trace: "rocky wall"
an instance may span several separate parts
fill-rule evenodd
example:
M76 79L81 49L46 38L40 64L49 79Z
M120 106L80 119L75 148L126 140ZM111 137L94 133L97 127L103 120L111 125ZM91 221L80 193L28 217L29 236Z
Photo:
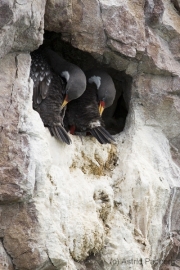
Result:
M0 187L0 270L101 270L144 269L178 270L180 266L179 240L180 228L179 222L180 156L180 66L179 62L180 48L179 44L180 32L179 1L157 0L90 0L65 0L29 1L25 0L7 1L1 0L0 5L0 98ZM32 110L32 82L29 77L30 61L29 52L37 48L43 41L43 29L61 33L63 40L70 42L72 46L91 54L99 63L124 73L132 77L132 86L123 92L129 109L124 130L120 133L115 135L116 145L100 145L94 138L71 136L72 146L64 145L52 137L44 126L37 112Z

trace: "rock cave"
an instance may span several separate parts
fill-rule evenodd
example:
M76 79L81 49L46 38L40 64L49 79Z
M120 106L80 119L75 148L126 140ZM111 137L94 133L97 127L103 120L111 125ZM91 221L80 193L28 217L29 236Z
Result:
M98 68L106 71L112 78L115 85L116 91L116 96L114 101L112 105L104 111L102 116L105 124L106 129L113 135L120 133L123 129L125 125L125 121L128 113L128 109L130 97L132 78L123 71L119 71L112 68L107 64L103 62L103 58L101 61L96 60L91 54L78 49L74 47L69 43L63 41L60 34L53 32L45 31L43 43L40 48L50 48L61 56L68 61L80 67L84 71L94 68Z
M144 270L179 270L179 245L180 165L180 62L180 22L178 1L146 0L96 0L88 1L66 0L62 1L56 0L17 0L13 2L9 0L0 2L0 82L1 86L0 97L0 174L0 270L125 270L129 269ZM101 145L91 137L71 136L72 142L71 146L62 144L52 137L44 126L37 112L32 109L32 101L33 83L29 76L31 59L29 54L44 43L43 47L50 44L55 51L59 51L68 60L77 64L84 70L96 65L105 68L113 78L117 91L117 95L114 105L104 112L105 126L116 140L116 144Z

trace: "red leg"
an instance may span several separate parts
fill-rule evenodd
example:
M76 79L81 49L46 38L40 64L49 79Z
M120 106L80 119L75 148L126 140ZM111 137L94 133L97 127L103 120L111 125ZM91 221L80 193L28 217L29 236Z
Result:
M75 133L75 126L70 126L70 134L74 135Z

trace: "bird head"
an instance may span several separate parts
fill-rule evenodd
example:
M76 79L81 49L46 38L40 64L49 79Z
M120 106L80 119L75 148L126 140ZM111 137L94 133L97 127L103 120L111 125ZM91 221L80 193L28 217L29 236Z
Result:
M61 108L65 107L68 102L81 96L85 90L86 88L86 78L84 72L77 66L67 61L49 48L43 50L43 54L49 64L54 72L61 76L62 79L65 84L65 85L63 93L65 97L65 98L61 107Z
M87 82L91 84L94 83L95 86L97 90L98 101L99 105L99 112L101 116L104 110L104 109L112 105L115 97L116 92L114 84L112 79L105 71L96 69L92 69L86 73L87 81Z
M61 107L62 108L66 106L66 104L72 100L79 98L84 92L86 88L86 78L84 73L80 68L76 67L77 68L69 71L65 71L61 73L61 76L65 78L66 82L65 93L65 98Z

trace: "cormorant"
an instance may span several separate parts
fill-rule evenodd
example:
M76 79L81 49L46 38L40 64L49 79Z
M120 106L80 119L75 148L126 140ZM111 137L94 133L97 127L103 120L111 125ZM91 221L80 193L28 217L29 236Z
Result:
M105 108L109 107L112 105L115 98L116 90L112 79L110 75L106 72L102 70L98 69L92 69L88 71L87 71L85 75L86 75L87 81L90 84L95 84L97 92L98 97L99 109L100 114L101 116Z
M102 113L104 109L112 104L114 100L116 91L113 82L111 78L105 71L93 69L85 73L87 80L87 86L85 91L79 98L68 103L66 112L65 117L65 124L67 131L69 128L72 135L76 131L85 132L89 132L102 144L113 143L114 139L109 133L103 126L103 121L101 117Z
M65 110L65 105L70 101L77 98L85 91L86 85L86 78L82 70L78 67L68 62L62 58L57 54L49 49L42 50L38 50L31 53L32 60L31 65L30 75L34 83L33 92L33 108L38 111L46 128L47 126L51 134L51 135L64 142L70 145L71 140L63 126L63 121Z

